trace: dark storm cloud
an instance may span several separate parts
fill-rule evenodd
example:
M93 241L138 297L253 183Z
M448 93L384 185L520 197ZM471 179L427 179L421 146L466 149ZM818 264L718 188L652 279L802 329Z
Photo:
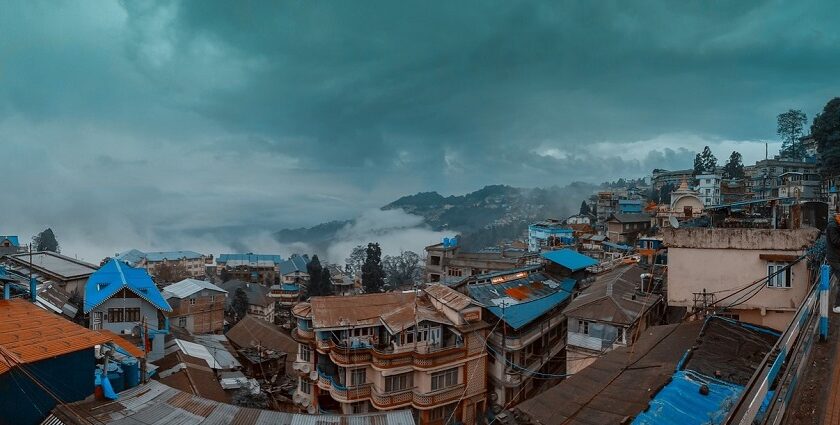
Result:
M5 156L14 159L22 200L39 212L7 222L24 232L62 221L78 235L109 232L108 244L167 244L165 237L200 238L203 232L219 235L228 246L249 229L267 230L350 216L411 191L463 192L491 183L546 186L576 180L598 181L647 173L653 168L688 167L694 152L708 143L722 161L737 148L749 162L764 154L763 138L773 140L775 114L790 108L802 108L811 116L830 98L840 93L840 37L835 27L840 4L769 1L727 3L651 1L620 2L341 2L207 1L64 4L38 1L6 4L0 20L0 136Z

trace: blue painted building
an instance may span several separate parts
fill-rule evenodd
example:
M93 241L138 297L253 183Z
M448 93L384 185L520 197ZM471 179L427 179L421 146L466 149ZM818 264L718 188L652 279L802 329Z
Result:
M532 252L539 252L545 247L567 246L575 243L574 236L574 230L559 220L550 219L529 225L528 232L528 250Z
M643 212L643 207L641 199L622 199L618 201L618 214L639 214Z

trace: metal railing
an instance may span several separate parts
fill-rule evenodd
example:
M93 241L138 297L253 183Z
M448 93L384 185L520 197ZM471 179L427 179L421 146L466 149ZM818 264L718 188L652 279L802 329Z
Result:
M796 391L796 385L806 368L815 337L819 334L820 340L826 341L828 337L828 297L831 279L829 266L823 264L815 281L791 322L745 387L744 392L733 407L724 423L728 425L779 424L783 422L788 405Z

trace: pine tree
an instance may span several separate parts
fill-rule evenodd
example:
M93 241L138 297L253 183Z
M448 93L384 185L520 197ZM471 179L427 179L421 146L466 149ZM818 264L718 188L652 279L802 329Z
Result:
M782 146L779 154L783 157L795 159L802 159L805 155L805 149L801 141L799 140L803 132L804 127L807 121L807 115L800 110L792 109L777 116L777 133L782 139Z
M234 294L234 298L231 304L231 309L235 317L234 317L236 321L242 320L247 312L248 308L248 299L247 295L245 291L242 287L238 287Z
M811 128L811 136L816 140L818 148L820 161L819 165L820 171L824 178L832 179L840 174L840 97L835 97L826 104L822 112L817 115L814 119Z
M705 146L703 151L700 155L701 165L705 173L714 173L717 167L717 159L712 153L709 147Z
M314 255L307 266L307 271L309 275L308 296L319 296L324 295L321 288L323 268L317 255Z
M362 267L362 283L365 293L377 293L382 292L385 274L383 268L381 258L381 249L379 243L369 243L366 249L366 254L365 261Z
M33 243L33 247L35 251L49 251L53 252L60 253L60 247L58 242L51 228L47 228L47 229L41 232L37 235L32 238Z
M728 162L724 165L723 169L723 173L725 178L734 179L739 179L744 177L744 167L742 161L742 156L738 151L733 151L730 156Z
M326 296L330 295L334 295L333 286L331 280L331 273L329 269L325 268L321 274L321 278L319 284L319 291L321 295Z
M704 172L704 167L702 158L700 153L697 153L694 158L693 171L692 175L696 177L697 175L705 173Z
M586 202L585 200L583 201L582 201L579 212L580 215L587 215L591 213L590 207L589 206Z

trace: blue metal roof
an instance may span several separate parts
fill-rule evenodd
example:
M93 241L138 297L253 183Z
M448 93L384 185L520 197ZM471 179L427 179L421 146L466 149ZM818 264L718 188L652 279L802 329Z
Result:
M179 260L183 258L191 260L196 259L200 259L202 256L202 254L192 251L164 251L160 252L146 252L145 257L147 261Z
M309 257L293 254L289 259L280 263L279 267L281 275L284 275L296 272L306 272L309 261Z
M689 370L675 372L669 384L662 388L650 402L648 410L641 413L633 420L632 425L673 424L677 425L690 424L720 424L725 420L729 407L738 399L744 387L702 375ZM709 390L708 396L700 394L701 385L706 385Z
M633 249L631 246L620 244L609 242L603 242L602 245L618 250L629 251Z
M571 298L576 283L574 279L567 278L558 283L552 280L542 273L532 273L528 277L497 284L485 284L469 285L468 290L471 297L486 307L492 314L503 319L507 324L515 329L519 329L532 322L551 309Z
M172 309L155 285L148 273L143 269L132 267L119 260L110 259L107 263L89 277L85 285L84 312L88 313L94 308L100 305L124 288L131 291L161 310L171 313Z
M598 264L599 261L570 249L561 249L563 250L550 251L542 253L542 257L550 261L573 271L581 270Z
M299 289L299 285L295 284L281 284L281 290L286 291L298 291Z
M229 261L271 261L278 264L284 261L283 257L279 255L259 254L247 253L245 254L220 254L217 259L217 263L221 264L225 263Z
M132 249L121 253L116 256L117 259L127 263L132 266L137 264L141 262L145 256L145 253L136 249Z
M10 242L12 246L19 247L19 241L18 236L14 235L0 235L0 241L8 239Z

